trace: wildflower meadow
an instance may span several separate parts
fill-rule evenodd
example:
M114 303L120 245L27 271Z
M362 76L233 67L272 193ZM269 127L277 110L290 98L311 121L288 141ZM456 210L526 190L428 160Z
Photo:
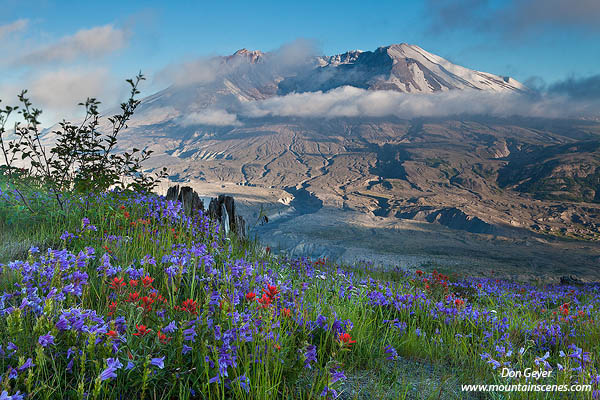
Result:
M181 204L150 194L109 192L70 200L67 217L53 218L51 197L39 191L34 204L44 217L30 215L30 210L18 207L10 187L4 183L0 197L1 243L14 245L2 247L0 274L0 399L54 398L81 399L128 398L168 399L277 398L357 398L357 388L347 382L362 370L376 371L359 393L391 398L449 398L442 380L429 392L414 392L414 382L403 382L402 360L422 360L452 372L461 383L525 383L529 378L502 378L500 369L519 371L528 367L553 372L541 380L545 384L590 384L592 390L579 392L499 393L478 394L484 398L596 398L600 381L598 355L600 293L598 285L537 287L487 278L458 278L431 271L376 268L370 264L338 265L325 260L293 259L273 254L258 243L224 235L206 215L184 216ZM38 243L19 250L17 243ZM459 391L454 398L468 397Z
M143 76L130 80L131 98L121 105L122 113L108 119L113 128L106 138L99 130L98 102L88 98L83 124L61 123L56 146L47 152L41 144L38 114L22 92L19 112L26 123L16 125L14 139L4 139L4 124L17 107L0 108L0 147L5 163L0 169L0 400L37 399L347 399L362 398L421 399L479 398L512 399L598 398L600 394L599 350L600 284L537 286L488 278L471 278L451 272L375 266L367 261L346 266L325 260L292 259L232 233L226 234L204 213L186 214L180 202L169 201L151 191L166 172L150 178L140 171L150 152L136 149L118 156L114 152L118 136L137 106L137 85ZM565 386L569 391L463 390L464 384ZM25 169L14 160L30 161Z

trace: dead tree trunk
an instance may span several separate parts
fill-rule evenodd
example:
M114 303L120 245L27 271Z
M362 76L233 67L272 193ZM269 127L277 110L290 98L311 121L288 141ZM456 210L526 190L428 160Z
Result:
M233 231L239 238L246 238L247 234L247 226L243 217L236 214L235 200L232 196L224 195L220 195L216 198L212 198L206 211L205 211L203 202L198 194L190 187L186 186L180 188L178 185L168 188L166 197L167 200L178 201L182 203L185 215L191 216L197 213L207 213L210 218L218 222L226 235Z

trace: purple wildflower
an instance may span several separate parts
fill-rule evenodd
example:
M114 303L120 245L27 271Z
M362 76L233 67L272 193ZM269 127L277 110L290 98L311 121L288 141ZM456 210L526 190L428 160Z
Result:
M107 367L108 368L104 369L100 375L100 380L103 381L108 379L117 378L116 371L119 369L123 366L121 362L116 358L108 358L107 360L106 358Z
M166 334L170 334L174 332L177 328L176 323L175 321L171 321L169 324L162 329L162 332Z
M18 391L14 394L12 396L8 394L8 392L6 391L2 391L0 394L0 400L21 400L24 398L23 395L20 394L20 391Z
M25 363L18 367L18 371L20 372L29 368L31 368L35 366L32 361L32 358L28 358Z
M249 393L250 389L250 382L249 378L246 377L246 375L242 375L240 376L234 380L234 382L238 382L242 389L247 393Z
M322 392L320 393L320 397L328 397L330 394L333 398L337 398L338 396L338 392L335 390L326 386L325 386Z
M398 354L395 348L390 345L388 345L385 349L385 353L390 355L387 357L385 357L389 360L395 360L398 358Z
M159 369L163 369L164 367L164 362L165 356L158 358L152 358L150 364L159 368Z
M49 331L46 335L43 335L38 338L38 343L44 348L50 345L55 344L54 340L54 336L51 335Z
M305 360L304 363L305 368L311 369L311 363L313 363L317 362L317 358L316 346L311 344L307 346L304 355Z

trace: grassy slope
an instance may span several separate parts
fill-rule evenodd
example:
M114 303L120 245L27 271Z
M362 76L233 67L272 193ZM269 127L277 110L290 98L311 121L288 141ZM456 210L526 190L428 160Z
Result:
M3 204L0 210L0 264L16 259L37 259L27 253L30 246L67 248L74 254L88 246L93 246L98 256L87 265L89 284L81 298L67 299L68 305L89 308L108 318L110 291L107 278L96 274L101 255L108 250L114 265L137 265L145 255L151 255L158 261L156 266L145 265L146 270L155 280L155 288L168 299L168 315L182 321L186 317L170 309L188 297L198 300L203 317L209 317L225 326L232 326L222 303L239 287L249 287L257 292L269 282L282 288L281 301L266 310L243 300L234 307L254 318L265 318L271 330L281 336L275 343L282 353L267 350L265 370L249 364L249 357L257 348L240 344L238 368L230 370L230 376L251 375L252 391L247 395L238 387L228 390L207 382L208 375L201 381L173 376L173 369L205 365L200 360L186 364L174 350L182 345L175 339L169 350L155 343L130 350L141 359L151 353L165 354L172 369L158 371L145 393L150 398L188 397L195 386L208 398L227 396L257 398L290 397L309 398L321 391L332 362L340 363L348 379L334 385L343 398L466 398L458 383L504 382L481 355L488 352L495 361L509 362L513 368L537 367L536 360L549 350L549 363L577 366L575 358L561 358L558 352L572 353L567 346L573 342L591 353L592 361L586 363L582 377L575 372L555 374L548 382L590 381L590 374L597 374L600 328L592 322L598 320L598 288L535 288L491 280L470 280L458 282L435 275L414 276L398 270L382 273L367 265L343 266L287 260L266 254L258 244L223 238L214 234L214 227L202 232L202 242L214 248L215 268L223 274L217 285L221 298L221 311L211 309L206 287L191 288L190 281L183 278L177 292L166 278L161 258L171 253L172 245L192 246L198 240L183 221L154 219L147 225L130 223L148 218L145 206L123 195L73 206L66 217L62 217L41 196L37 209L38 215ZM39 397L77 396L78 385L84 385L83 391L107 398L123 391L138 397L135 381L144 379L143 373L98 384L93 378L103 370L105 353L85 369L78 369L74 377L64 373L64 353L46 353L37 343L38 337L47 329L56 335L58 347L77 343L57 332L51 317L43 323L29 315L23 323L33 334L23 340L21 358L31 355L38 366L34 378L27 377L13 383L4 383L4 388L36 392ZM357 342L350 348L340 345L333 328L308 330L282 317L285 304L298 318L315 321L320 314L329 320L352 321L351 335ZM304 343L316 344L318 351L317 361L310 370L297 363L297 356ZM61 233L81 230L83 217L88 217L98 232L83 232L78 239L60 240ZM228 268L241 259L254 267L253 272L237 281ZM10 292L19 275L4 270L0 285L0 292ZM161 325L159 321L124 307L127 319ZM571 315L562 323L553 313L564 303L570 303ZM10 323L3 319L0 323L3 347L10 336ZM122 333L132 345L138 343L131 325ZM394 360L389 360L385 349L390 344L400 355ZM110 234L128 238L126 244L105 239ZM547 325L563 330L559 339L548 333ZM212 333L198 328L200 337L212 343ZM164 387L179 382L178 393L165 391ZM528 398L527 394L504 396L497 393L494 398ZM511 347L512 355L502 355L497 346ZM539 398L558 398L558 393L537 394ZM3 360L1 374L13 363ZM30 355L25 349L27 342L36 351ZM148 238L144 233L155 230L155 236ZM201 347L193 350L210 356ZM518 354L520 348L526 349L523 355Z

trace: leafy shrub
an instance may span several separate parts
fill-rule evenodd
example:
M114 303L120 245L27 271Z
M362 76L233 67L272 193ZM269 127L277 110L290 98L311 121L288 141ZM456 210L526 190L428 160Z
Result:
M58 130L53 132L56 136L56 142L49 151L42 143L43 133L39 128L39 117L42 111L33 107L25 89L18 97L21 106L7 106L0 110L0 149L3 153L4 163L0 168L0 173L6 177L24 205L32 211L31 200L26 192L26 188L32 186L45 188L54 197L61 210L65 210L65 194L70 193L78 195L103 192L112 188L145 192L151 191L166 174L166 167L153 176L142 173L142 165L150 156L153 151L134 148L129 152L119 153L115 152L118 134L127 128L127 124L140 102L136 97L139 83L146 78L140 73L133 79L126 80L130 87L130 95L127 101L121 104L121 113L107 118L110 127L106 133L101 127L98 107L101 103L93 97L78 105L85 107L85 115L82 121L76 124L63 119ZM10 116L16 113L22 117L14 124L14 133L10 139L5 128Z

